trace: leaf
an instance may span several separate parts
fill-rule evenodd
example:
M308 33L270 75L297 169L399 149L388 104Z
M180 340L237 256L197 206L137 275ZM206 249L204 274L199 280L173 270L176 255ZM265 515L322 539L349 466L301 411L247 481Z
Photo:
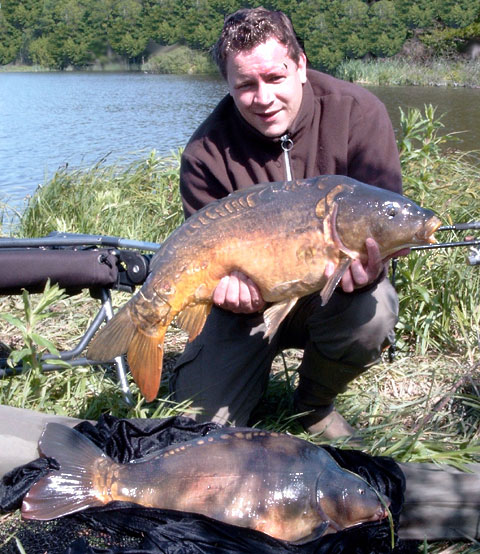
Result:
M48 359L48 364L52 364L61 366L65 368L65 369L69 369L73 367L72 366L68 361L63 360L59 358L55 358L53 359ZM54 354L53 351L52 354Z
M32 309L30 297L29 292L24 289L22 293L22 297L24 305L24 309L27 321L31 321L32 311Z
M13 350L10 354L8 359L9 363L12 367L16 366L19 362L26 358L31 356L32 354L31 350L26 348L23 349L14 351Z
M430 303L430 299L431 297L429 291L423 286L419 284L416 284L415 287L416 290L420 295L423 299L426 304Z
M47 339L36 333L32 332L30 336L31 336L32 340L38 345L47 349L52 354L59 357L59 353L56 347L53 342Z
M26 332L26 328L23 322L18 318L10 314L0 314L0 318L6 321L20 330L24 333Z

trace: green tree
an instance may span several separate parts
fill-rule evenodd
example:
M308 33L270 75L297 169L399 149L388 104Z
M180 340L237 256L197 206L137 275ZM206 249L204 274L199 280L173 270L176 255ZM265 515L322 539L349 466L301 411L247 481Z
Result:
M332 69L348 57L360 57L367 53L369 48L368 35L368 5L360 0L310 0L298 5L298 9L292 15L292 20L299 36L303 36L307 56L312 65L326 69Z
M22 43L22 32L7 21L2 11L0 11L0 64L2 65L14 62L19 53Z
M259 1L249 0L2 0L0 4L0 64L14 61L31 62L62 69L70 65L85 66L113 51L131 61L141 61L150 41L168 45L179 43L206 52L216 41L226 15L241 7L252 7L258 5ZM454 52L471 38L477 36L480 22L480 0L266 0L260 3L270 9L280 9L291 17L299 37L303 40L309 60L316 67L331 70L347 58L357 58L369 53L379 56L391 56L400 50L406 38L416 35L434 51L440 54Z
M108 40L114 51L121 55L125 56L132 61L138 61L141 56L144 52L148 43L149 38L146 32L148 28L145 24L146 18L144 11L144 6L142 0L120 0L113 4L108 22L107 33Z
M381 0L371 5L369 12L369 19L368 24L370 43L370 52L377 56L391 56L399 52L407 36L407 30L406 26L402 21L396 9L395 3L391 0Z
M464 27L474 22L480 15L480 3L476 0L437 0L436 3L438 17L445 27L459 28Z
M91 47L91 40L94 31L88 23L89 0L45 0L36 25L34 29L29 47L30 56L33 62L50 67L62 69L70 65L83 66L91 62L94 56Z
M398 16L406 27L409 29L420 29L431 26L435 22L436 12L435 2L431 0L395 0L395 8Z
M13 0L3 0L0 5L0 52L2 52L0 59L4 59L3 63L8 63L18 59L24 63L30 62L28 55L28 43L33 33L33 29L38 18L40 9L38 0L27 0L20 2Z

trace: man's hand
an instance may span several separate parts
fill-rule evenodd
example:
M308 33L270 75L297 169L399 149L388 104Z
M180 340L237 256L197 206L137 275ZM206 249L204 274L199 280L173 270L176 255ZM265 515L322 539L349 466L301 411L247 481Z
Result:
M364 287L374 282L379 276L384 269L386 261L393 257L404 256L408 254L410 250L406 249L401 250L390 256L384 259L381 258L379 247L376 241L372 238L367 238L366 245L368 258L366 263L363 263L359 260L354 260L349 268L342 277L340 284L344 292L353 292L355 289ZM333 264L327 264L325 272L327 278L331 276L335 268Z
M262 297L259 289L253 281L244 274L238 271L234 271L230 275L223 277L213 292L213 301L215 305L223 309L231 311L235 313L242 313L247 314L256 312L262 309L266 304Z

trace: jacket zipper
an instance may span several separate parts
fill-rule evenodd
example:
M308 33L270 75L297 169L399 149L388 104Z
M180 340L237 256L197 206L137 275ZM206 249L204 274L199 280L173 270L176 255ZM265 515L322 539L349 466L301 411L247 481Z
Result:
M287 181L293 180L293 175L291 161L289 153L293 147L293 142L288 133L281 137L281 147L284 154L284 158L286 174Z

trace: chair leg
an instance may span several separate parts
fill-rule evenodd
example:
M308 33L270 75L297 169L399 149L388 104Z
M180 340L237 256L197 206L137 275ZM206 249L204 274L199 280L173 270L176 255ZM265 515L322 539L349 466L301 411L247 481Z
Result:
M128 385L126 374L126 366L124 356L119 356L114 359L114 364L116 368L118 379L121 387L125 402L130 406L134 404L132 395ZM113 309L110 290L106 289L101 289L101 298L102 306L105 312L105 317L107 321L113 318Z

